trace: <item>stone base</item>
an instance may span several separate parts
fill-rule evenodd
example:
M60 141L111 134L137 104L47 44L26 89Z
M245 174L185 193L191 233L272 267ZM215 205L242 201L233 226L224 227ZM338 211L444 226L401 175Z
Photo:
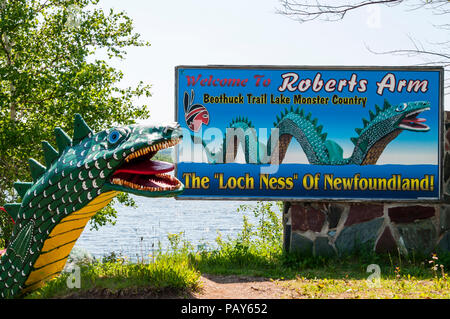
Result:
M444 139L445 149L443 162L444 168L443 184L444 204L431 204L427 203L411 204L389 203L336 203L324 202L320 203L286 202L283 213L285 249L287 250L316 255L326 255L347 253L362 247L379 253L388 252L400 252L406 254L414 251L427 254L435 250L450 251L450 112L445 112L445 130Z

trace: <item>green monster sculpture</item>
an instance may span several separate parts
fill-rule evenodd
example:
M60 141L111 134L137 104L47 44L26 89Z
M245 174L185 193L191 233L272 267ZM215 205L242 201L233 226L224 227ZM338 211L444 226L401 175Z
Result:
M327 139L327 133L322 132L324 126L318 125L318 118L311 119L311 113L305 114L302 109L285 109L273 124L275 128L279 128L279 138L276 147L272 148L270 137L267 146L257 141L256 131L248 119L240 117L232 121L229 128L241 130L244 135L233 134L234 141L226 134L221 149L215 153L209 150L205 142L196 136L191 135L192 140L196 143L203 144L209 163L223 163L235 161L239 143L245 143L244 151L246 163L263 164L262 158L269 158L271 163L282 163L290 142L293 136L299 142L310 164L323 165L345 165L349 164L362 165L375 164L387 145L404 130L419 132L426 132L431 129L424 123L425 119L417 118L417 114L430 109L430 103L425 101L410 102L392 105L386 100L383 107L375 106L375 112L369 111L369 119L362 119L364 127L355 129L357 136L350 139L355 146L352 155L348 158L343 158L343 148L335 142Z
M174 169L173 164L151 160L159 150L176 145L182 138L178 123L171 126L145 126L135 125L113 128L94 134L79 114L75 118L73 140L60 128L55 129L58 152L47 142L42 142L46 167L31 158L29 161L33 183L18 182L13 185L22 199L21 203L7 204L3 206L15 222L9 245L0 260L0 298L9 298L38 288L61 272L71 250L87 223L93 215L108 204L120 191L150 197L174 196L183 192L184 184L168 173Z

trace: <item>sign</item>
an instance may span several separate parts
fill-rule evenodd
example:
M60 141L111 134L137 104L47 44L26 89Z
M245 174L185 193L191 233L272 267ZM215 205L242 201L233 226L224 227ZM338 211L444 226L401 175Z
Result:
M203 199L332 200L354 200L437 201L441 199L443 110L443 69L432 67L281 67L233 66L178 66L176 70L175 115L183 130L183 141L177 150L176 176L185 184L185 192L178 198Z

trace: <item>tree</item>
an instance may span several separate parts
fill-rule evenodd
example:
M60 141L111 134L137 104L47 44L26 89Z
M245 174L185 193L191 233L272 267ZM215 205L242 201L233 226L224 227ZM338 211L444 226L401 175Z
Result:
M150 96L150 86L141 82L135 87L120 88L119 83L123 76L122 72L108 65L110 59L124 59L127 46L148 46L133 29L132 20L124 13L111 10L107 13L97 7L98 0L0 0L0 202L16 200L17 195L13 189L13 183L18 180L26 181L31 179L28 169L28 159L32 157L44 161L41 149L41 140L54 141L53 130L57 125L70 134L73 130L74 113L80 113L88 124L96 131L114 124L131 124L136 119L148 118L149 114L147 105L134 105L135 100L142 96ZM94 228L114 219L115 212L111 205L94 217ZM10 225L8 218L0 212L0 227L5 233L6 225ZM133 201L124 194L118 198L123 203L133 206ZM99 51L105 59L99 58Z
M434 15L439 16L450 16L450 1L448 0L378 0L365 0L325 1L316 0L312 1L308 0L279 0L281 7L277 12L301 23L319 19L326 21L336 21L344 19L347 13L366 7L379 5L392 6L404 5L406 10L431 10ZM372 52L378 54L391 54L402 55L410 57L415 56L421 57L426 61L418 65L434 65L443 66L446 71L450 71L450 55L448 52L450 45L450 41L448 40L442 42L430 43L426 46L422 45L417 39L410 38L412 43L411 48L394 49L389 51L378 52L368 49ZM450 78L447 76L445 80L444 88L446 96L450 94ZM445 30L450 30L450 23L433 25L438 29Z

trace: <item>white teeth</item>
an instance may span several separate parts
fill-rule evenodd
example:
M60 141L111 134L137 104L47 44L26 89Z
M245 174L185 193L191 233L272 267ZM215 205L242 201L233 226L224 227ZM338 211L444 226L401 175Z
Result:
M399 126L400 128L409 129L413 129L415 131L425 131L429 130L429 127L425 125L423 126L425 127L414 127L414 128L410 126L401 124Z
M153 192L158 191L168 191L178 189L180 186L180 182L174 177L170 175L166 174L157 174L154 176L159 177L168 180L174 184L170 186L149 187L136 184L123 180L119 178L113 178L111 182L114 184L124 186L131 188L145 191L149 191ZM151 181L156 184L160 183L157 180L153 179L149 179L149 181Z

